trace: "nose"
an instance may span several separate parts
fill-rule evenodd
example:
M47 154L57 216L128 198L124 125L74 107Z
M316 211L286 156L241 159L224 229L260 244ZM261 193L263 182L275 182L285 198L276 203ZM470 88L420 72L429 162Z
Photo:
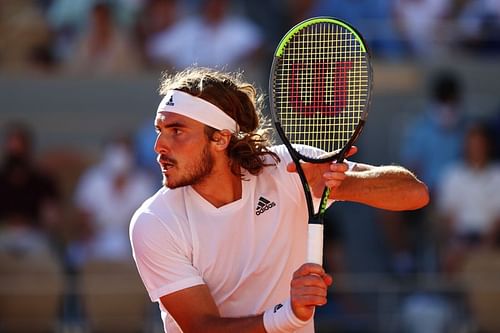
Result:
M156 138L154 145L154 151L158 154L164 154L168 150L167 147L166 141L162 135L163 134L159 133Z

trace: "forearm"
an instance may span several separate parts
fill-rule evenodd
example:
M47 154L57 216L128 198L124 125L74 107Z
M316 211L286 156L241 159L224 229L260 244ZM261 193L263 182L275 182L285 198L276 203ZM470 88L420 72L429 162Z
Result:
M309 324L314 312L314 307L326 304L327 287L332 284L332 279L320 265L310 264L303 264L294 274L291 282L290 298L284 301L279 305L269 308L262 314L235 318L221 317L219 310L207 286L203 284L183 289L159 298L163 305L185 333L206 332L233 332L244 333L291 332Z
M236 318L225 318L213 316L209 316L199 321L194 325L185 330L186 333L191 332L204 332L208 333L215 332L227 332L250 333L266 333L263 322L263 315L255 315L257 316L252 316Z
M420 181L410 172L404 168L396 166L389 166L373 167L365 165L360 165L351 171L346 172L346 178L342 183L332 194L332 199L346 201L351 201L360 203L383 209L396 211L417 209L427 205L429 200L428 191L426 185Z
M305 307L301 302L301 296L296 296L295 305L298 310L293 310L292 305L290 300L285 301L279 308L268 309L264 314L260 315L236 318L224 318L217 316L207 316L199 318L196 323L189 325L187 331L184 327L184 332L241 332L246 333L289 332L295 331L300 328L308 324L314 312L314 306L310 306L311 300L307 301ZM294 311L297 311L308 319L303 320L298 318ZM311 298L312 294L307 296Z
M207 285L202 284L177 291L159 298L163 305L185 333L210 332L227 332L250 333L265 333L263 321L263 315L251 315L239 318L227 317L221 317L220 313L210 292Z

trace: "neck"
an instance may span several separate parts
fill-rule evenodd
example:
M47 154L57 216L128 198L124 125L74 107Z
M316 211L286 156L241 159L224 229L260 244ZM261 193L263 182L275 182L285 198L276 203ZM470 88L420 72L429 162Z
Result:
M242 198L242 183L241 178L237 175L233 174L226 163L224 168L219 168L216 166L211 174L201 183L193 185L192 188L201 196L215 207L218 208Z

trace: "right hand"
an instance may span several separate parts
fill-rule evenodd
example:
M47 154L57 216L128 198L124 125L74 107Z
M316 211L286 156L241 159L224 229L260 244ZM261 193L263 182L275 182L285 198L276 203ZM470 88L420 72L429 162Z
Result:
M347 163L338 163L334 162L315 163L305 162L301 162L301 166L314 197L321 198L325 186L328 186L332 191L333 196L337 187L339 187L346 176L345 174L348 169ZM294 162L290 162L287 166L287 172L297 172L297 168ZM352 146L346 155L346 158L356 154L358 150L356 146Z
M299 269L295 271L291 283L291 303L292 309L296 317L306 322L313 314L316 306L321 306L327 303L327 290L333 281L332 277L324 271L323 267L319 265L311 263L307 263L302 265Z

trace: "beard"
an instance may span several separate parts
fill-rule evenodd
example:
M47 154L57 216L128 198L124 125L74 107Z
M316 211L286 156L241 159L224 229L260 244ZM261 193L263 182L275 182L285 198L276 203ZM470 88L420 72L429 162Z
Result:
M186 186L192 186L200 183L206 179L212 172L214 165L214 159L210 152L208 143L206 144L200 154L195 158L191 159L188 165L181 166L181 168L178 167L178 162L174 159L168 159L178 171L183 170L183 172L177 178L165 176L163 182L165 186L171 189Z

